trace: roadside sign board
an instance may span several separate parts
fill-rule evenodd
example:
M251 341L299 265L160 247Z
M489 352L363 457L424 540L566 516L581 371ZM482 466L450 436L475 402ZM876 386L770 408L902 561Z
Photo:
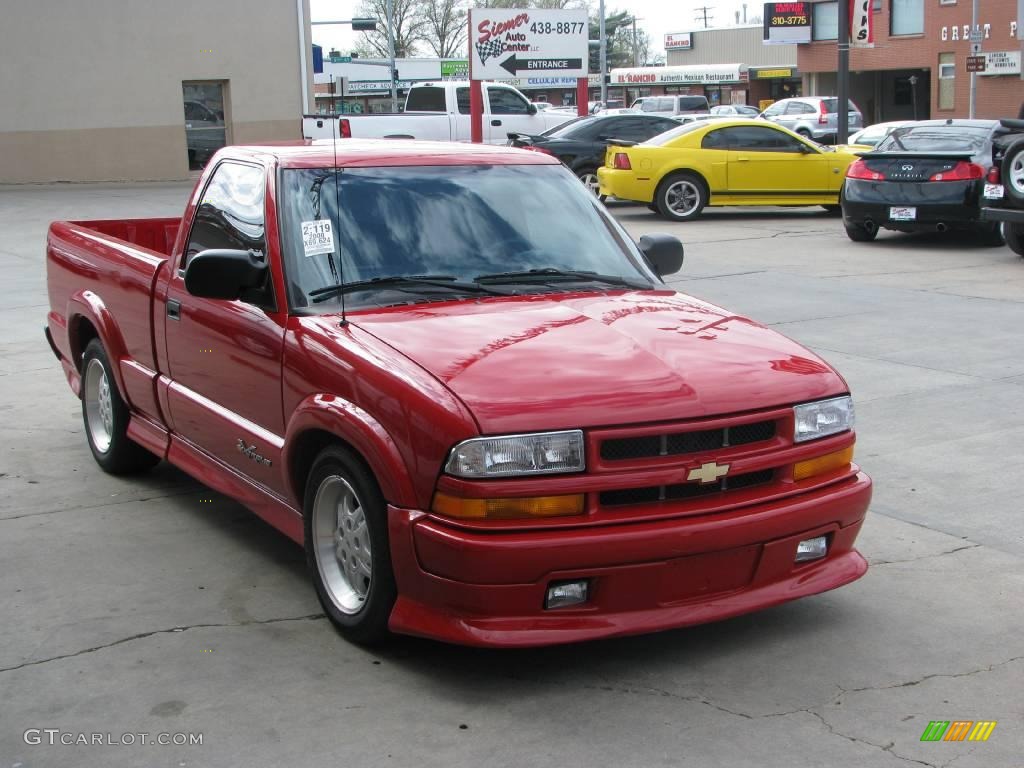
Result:
M352 56L332 55L328 58L331 63L352 63Z
M571 78L586 78L588 73L589 31L586 10L505 9L494 8L474 8L469 11L470 49L470 73L473 80L502 79L523 76L553 76Z
M763 13L763 44L778 44L811 43L811 2L779 2L777 3L765 3Z
M1017 75L1021 74L1021 51L1007 51L987 52L980 57L985 59L985 65L982 71L986 76L1011 75Z
M966 72L984 72L986 68L986 58L983 54L978 56L968 56L966 60Z

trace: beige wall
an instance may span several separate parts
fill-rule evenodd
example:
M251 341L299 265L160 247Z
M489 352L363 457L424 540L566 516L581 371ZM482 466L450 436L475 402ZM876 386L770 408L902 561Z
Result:
M751 67L778 65L796 67L797 61L797 45L763 45L763 26L752 26L692 31L692 50L667 50L667 64L671 66L681 65L741 63Z
M0 183L65 180L180 179L188 176L181 82L188 80L227 81L225 112L229 121L229 139L236 143L301 138L300 116L312 106L302 105L297 0L88 0L36 0L6 4L0 34L3 62L0 75ZM303 0L307 47L310 40L308 0ZM307 56L307 84L312 95L311 56Z

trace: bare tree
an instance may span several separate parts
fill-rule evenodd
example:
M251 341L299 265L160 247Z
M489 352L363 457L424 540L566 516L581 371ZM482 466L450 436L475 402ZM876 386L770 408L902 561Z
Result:
M438 58L450 58L466 55L465 45L467 37L467 17L466 0L419 0L419 13L421 18L423 38Z
M417 44L424 40L424 22L420 11L420 0L392 0L393 30L396 59L410 57L416 54ZM362 49L367 55L384 58L389 56L387 34L386 0L363 0L358 9L359 17L377 19L377 30L373 32L364 32L356 50Z

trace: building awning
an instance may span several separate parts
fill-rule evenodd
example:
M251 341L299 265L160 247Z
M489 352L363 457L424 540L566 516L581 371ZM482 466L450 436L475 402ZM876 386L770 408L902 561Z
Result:
M610 71L610 85L652 85L675 84L717 84L743 82L747 81L747 68L744 63L729 64L688 65L657 67L627 68L617 68Z

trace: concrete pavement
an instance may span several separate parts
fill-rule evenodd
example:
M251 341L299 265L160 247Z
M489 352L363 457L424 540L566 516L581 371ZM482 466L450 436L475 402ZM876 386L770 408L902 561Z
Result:
M697 223L666 223L642 207L611 206L632 235L666 230L687 245L687 263L672 285L775 327L819 352L847 377L858 407L858 460L876 480L875 502L859 544L873 566L864 579L840 590L727 622L650 636L541 650L500 652L452 647L403 637L375 653L344 643L320 614L299 549L242 508L166 466L136 480L108 477L97 469L86 446L78 407L41 335L47 305L42 248L49 219L179 215L189 187L152 184L0 188L0 417L0 768L55 766L480 766L945 766L988 768L1020 765L1024 747L1024 642L1021 635L1024 576L1024 519L1018 486L1024 479L1024 262L1005 248L980 248L963 239L882 234L873 245L848 242L838 220L814 209L709 211ZM26 729L57 729L65 733L202 733L201 746L27 745ZM929 720L995 720L999 723L986 743L921 743L920 737Z

